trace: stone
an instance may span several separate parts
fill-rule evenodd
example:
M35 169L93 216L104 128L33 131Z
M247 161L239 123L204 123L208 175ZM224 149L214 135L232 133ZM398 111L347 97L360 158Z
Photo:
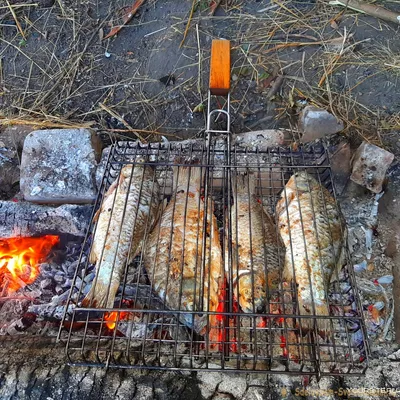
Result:
M101 143L99 138L86 129L56 129L52 130L41 130L30 133L25 140L22 154L20 186L25 200L39 203L60 204L72 203L77 204L90 203L94 201L97 193L95 178L96 167L100 154Z
M217 392L217 388L223 378L222 374L218 372L213 372L201 371L197 373L197 377L199 381L199 387L201 394L203 398L208 399L212 397Z
M18 184L20 176L19 163L17 152L16 150L3 146L4 142L0 146L0 199L9 200L18 190Z
M268 393L265 388L259 387L249 387L243 398L243 400L262 400L268 398L268 394L269 395L271 396L272 392L270 389ZM280 391L279 395L282 395L282 391Z
M347 184L351 174L352 169L351 164L352 152L349 143L341 142L336 148L330 158L332 174L336 192L339 196L342 194Z
M357 150L354 156L351 178L352 181L366 188L375 193L380 193L382 190L382 186L385 179L386 171L394 159L394 155L391 153L375 145L363 142Z
M45 279L40 282L40 288L43 289L47 289L52 287L53 283L52 279L48 278Z
M248 147L253 148L257 147L261 151L265 151L269 148L284 145L289 138L290 137L289 133L283 130L273 129L265 129L267 130L262 130L246 132L245 133L235 134L232 136L233 144L240 147Z
M212 398L212 400L232 400L236 399L230 394L226 393L221 393L218 392L217 394L216 392Z
M154 398L153 388L151 386L139 384L140 385L137 385L135 394L134 399L137 400L153 400Z
M247 388L247 383L245 377L240 375L235 376L233 380L231 375L224 375L222 380L218 387L218 392L227 393L231 394L234 398L238 399L242 398Z
M0 135L0 142L4 143L4 146L20 151L22 150L24 141L27 136L32 132L35 131L35 127L28 125L13 125L5 127L1 132Z
M302 133L301 142L304 143L310 142L321 138L331 134L337 133L343 130L344 126L343 122L327 111L313 106L306 106L299 115L298 129Z
M96 181L97 189L100 190L101 185L103 177L111 149L111 146L109 146L103 149L100 161L97 166L96 173Z
M34 204L27 202L0 201L0 238L6 238L18 236L30 236L50 234L63 234L83 237L89 224L93 208L91 205L65 205L54 207Z

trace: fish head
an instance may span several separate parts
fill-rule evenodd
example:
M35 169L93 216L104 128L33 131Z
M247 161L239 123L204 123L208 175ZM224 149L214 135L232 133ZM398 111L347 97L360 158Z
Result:
M318 183L313 176L308 173L305 171L299 171L292 175L287 185L287 188L289 188L295 191L308 192L310 191L317 186L318 188Z
M244 313L263 312L265 308L266 302L266 298L265 279L255 275L251 274L247 274L239 278L239 303Z
M199 333L203 331L206 325L207 320L206 315L201 312L198 302L199 297L200 293L199 283L194 279L183 279L181 286L182 293L181 291L180 310L190 311L192 313L182 314L181 320L185 325ZM207 304L205 301L204 305L204 309L207 310ZM204 296L206 299L206 292ZM194 313L197 311L199 313Z

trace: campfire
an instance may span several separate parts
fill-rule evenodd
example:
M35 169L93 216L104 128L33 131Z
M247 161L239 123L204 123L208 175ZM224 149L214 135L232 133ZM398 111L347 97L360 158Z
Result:
M40 237L35 237L25 238L19 237L2 240L0 242L0 285L2 294L10 294L34 282L40 273L39 268L39 263L45 260L54 246L59 243L59 237L55 235L47 235Z

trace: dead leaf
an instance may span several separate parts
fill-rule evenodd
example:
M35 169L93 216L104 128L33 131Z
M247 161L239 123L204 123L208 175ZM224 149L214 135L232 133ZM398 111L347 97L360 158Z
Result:
M129 22L130 22L138 10L140 6L144 3L145 0L136 0L132 7L124 7L123 9L119 10L118 14L121 14L116 18L122 23L118 24L112 23L112 27L110 31L104 38L105 40L114 36Z
M331 25L332 29L338 30L339 28L339 27L335 20L333 18L330 22L330 27Z
M210 11L210 15L214 15L222 0L212 0L210 3L210 7L209 5Z

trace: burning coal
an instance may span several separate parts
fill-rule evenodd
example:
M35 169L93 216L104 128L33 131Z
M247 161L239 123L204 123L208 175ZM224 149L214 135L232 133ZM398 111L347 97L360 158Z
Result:
M47 235L40 237L18 237L6 239L0 241L0 287L2 287L2 293L9 292L14 292L21 288L34 282L39 274L39 270L38 266L41 261L45 260L54 246L59 243L59 237L55 235Z

